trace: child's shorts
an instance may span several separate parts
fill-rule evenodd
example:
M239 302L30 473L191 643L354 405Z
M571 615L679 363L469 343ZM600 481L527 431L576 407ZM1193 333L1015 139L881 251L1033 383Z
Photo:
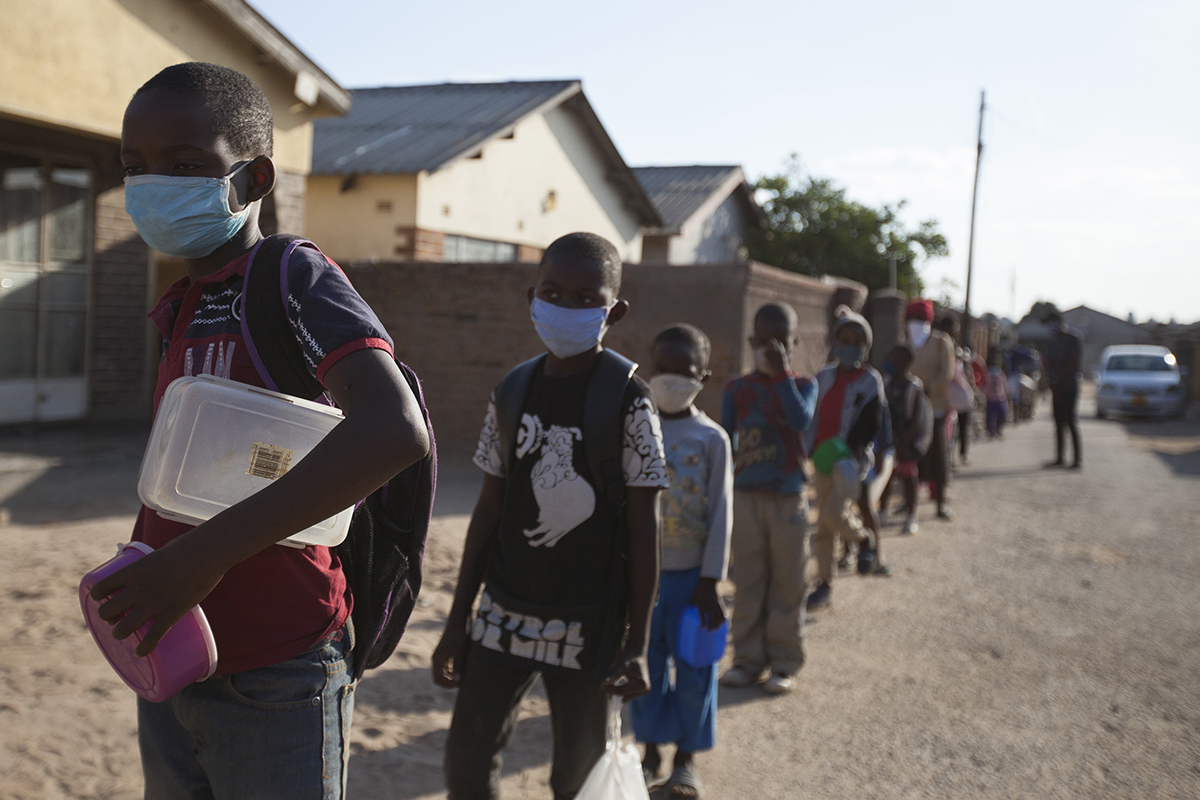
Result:
M894 469L894 475L903 478L914 478L918 477L918 462L915 458L911 460L902 460L897 463Z

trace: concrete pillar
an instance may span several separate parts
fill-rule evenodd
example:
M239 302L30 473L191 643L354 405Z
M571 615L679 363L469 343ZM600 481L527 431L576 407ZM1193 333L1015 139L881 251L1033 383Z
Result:
M872 365L879 369L886 354L905 338L904 313L908 297L901 291L890 289L881 289L870 293L862 312L872 326L874 343L870 357Z

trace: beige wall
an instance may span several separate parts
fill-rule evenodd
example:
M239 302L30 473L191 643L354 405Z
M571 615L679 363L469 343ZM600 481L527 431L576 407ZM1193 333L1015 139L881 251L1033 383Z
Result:
M3 39L0 55L0 114L119 139L122 113L134 91L163 67L187 60L211 61L237 69L252 77L265 91L276 114L275 161L285 170L307 175L311 162L311 110L293 97L294 77L278 65L259 63L255 47L235 28L204 3L185 0L0 0Z
M600 234L614 243L628 262L641 259L641 228L632 213L624 207L618 190L604 178L608 168L573 115L559 108L526 119L515 127L513 139L495 139L484 146L482 159L462 159L441 170L419 177L416 226L423 229L543 248L563 234L583 230ZM555 195L552 209L543 208L551 190Z
M402 237L410 234L397 234L397 227L410 229L416 226L418 178L413 175L358 175L352 188L342 192L343 176L314 175L307 178L307 209L306 234L337 262L391 260L396 259L396 246L405 247ZM379 203L391 203L391 210L380 210Z

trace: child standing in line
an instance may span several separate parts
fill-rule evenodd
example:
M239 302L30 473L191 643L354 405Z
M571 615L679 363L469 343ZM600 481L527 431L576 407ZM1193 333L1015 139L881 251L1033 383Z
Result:
M662 759L659 744L678 745L667 787L668 797L700 798L704 792L693 762L693 753L714 747L717 704L716 664L697 669L676 656L672 686L668 661L674 651L683 610L694 605L710 631L721 627L726 617L717 593L717 584L727 576L733 492L730 440L723 429L692 404L711 374L708 368L711 345L707 336L692 325L677 325L660 332L652 346L654 376L649 383L661 415L669 488L662 496L662 569L658 601L652 616L649 652L650 692L631 703L631 716L636 740L647 744L643 766L648 785L658 785Z
M890 375L885 391L896 449L896 465L892 476L903 484L906 507L906 518L900 531L904 536L917 533L918 462L928 448L933 426L932 409L920 380L911 375L910 369L915 358L915 352L910 344L904 343L894 348L887 356L885 366L890 365ZM880 506L885 506L889 485Z
M721 684L735 689L764 681L764 691L780 695L796 688L795 675L804 663L802 634L808 551L807 499L802 436L812 420L817 385L789 371L790 356L798 343L796 313L789 305L772 303L762 306L755 315L751 340L756 370L729 382L724 391L721 424L732 440L734 452L734 523L731 542L731 576L736 585L736 599L730 623L735 665L720 678Z
M308 370L346 415L319 445L268 487L197 526L170 521L142 507L132 537L156 550L93 586L101 617L114 624L113 635L122 640L152 619L153 624L135 652L146 656L179 618L199 603L212 628L220 657L216 674L159 704L138 698L138 735L147 798L343 798L354 687L351 677L351 602L340 563L327 547L290 548L274 544L352 505L429 452L430 443L417 400L392 357L392 343L380 322L337 266L311 247L296 247L287 265L287 316ZM263 238L258 225L261 202L274 188L272 109L261 89L242 73L210 63L183 63L162 70L135 93L124 114L120 158L125 171L125 206L144 240L159 252L183 259L188 275L172 285L149 315L165 338L154 398L155 410L172 380L204 371L259 387L264 385L242 339L238 304L251 255Z
M987 413L987 430L989 438L1002 437L1008 411L1007 377L1003 373L998 355L993 359L988 371L986 387Z
M816 374L818 393L814 421L806 436L809 452L819 456L818 449L838 438L848 450L859 476L865 476L867 451L880 433L883 414L887 413L881 375L866 362L873 339L871 327L862 316L843 306L835 312L833 361ZM834 477L817 469L813 475L819 506L818 528L812 543L818 560L819 582L807 600L809 610L830 605L836 538L857 547L860 572L870 572L872 564L877 563L877 542L865 532L854 510L861 497L847 497L837 489Z
M616 359L600 345L606 330L625 316L629 305L619 298L622 263L615 246L596 234L576 233L559 238L546 249L529 295L533 325L549 352L509 373L529 375L524 395L509 404L507 377L493 394L474 459L486 476L468 529L457 586L445 630L432 658L433 679L438 686L459 688L445 750L444 773L450 800L497 798L503 749L510 743L521 701L541 674L547 692L554 734L551 786L557 800L573 798L605 748L610 693L633 697L649 690L646 654L659 573L659 490L668 487L659 419L647 383L624 372L614 394L620 399L621 442L592 440L585 409L597 382L616 380L600 368ZM607 476L594 474L588 451L621 453L615 479L625 484L623 508L613 503ZM611 613L611 600L624 601L625 613ZM624 649L613 652L628 619ZM482 586L478 612L471 611Z

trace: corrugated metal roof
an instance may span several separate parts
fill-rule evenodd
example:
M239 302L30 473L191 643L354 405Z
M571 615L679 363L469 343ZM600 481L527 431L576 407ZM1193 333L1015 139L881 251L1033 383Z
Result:
M645 167L633 168L634 173L650 197L664 222L663 227L669 229L678 229L710 196L727 182L734 171L741 171L739 166L694 166Z
M579 80L553 81L427 85L351 90L353 105L349 116L314 121L312 174L383 173L411 173L433 171L471 151L545 105L580 92Z

